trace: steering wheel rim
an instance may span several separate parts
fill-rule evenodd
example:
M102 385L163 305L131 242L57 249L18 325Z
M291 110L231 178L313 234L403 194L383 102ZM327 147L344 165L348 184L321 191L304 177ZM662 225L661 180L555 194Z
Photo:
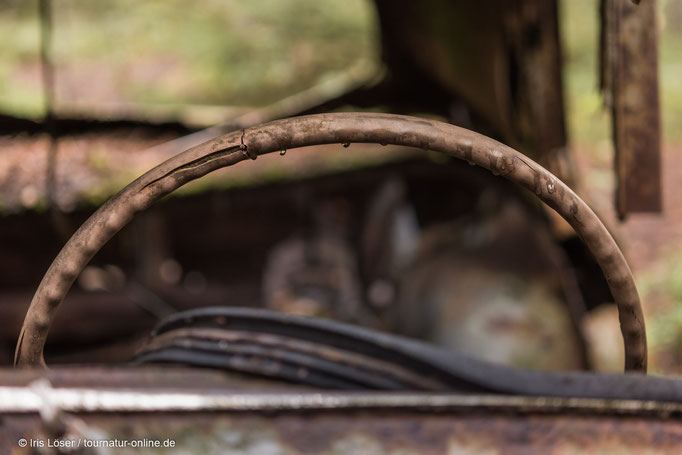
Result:
M406 146L441 152L482 167L528 189L557 212L572 226L594 256L606 278L617 306L625 350L625 371L646 372L647 364L646 332L640 299L629 266L613 238L590 207L566 185L547 170L516 150L480 134L447 123L402 115L369 113L334 113L289 118L226 134L185 151L158 165L135 180L106 202L76 231L57 256L45 274L33 298L24 320L15 353L15 366L45 366L43 351L49 329L57 309L75 280L91 259L113 236L139 213L179 187L212 171L269 153L314 145L341 143L376 143Z

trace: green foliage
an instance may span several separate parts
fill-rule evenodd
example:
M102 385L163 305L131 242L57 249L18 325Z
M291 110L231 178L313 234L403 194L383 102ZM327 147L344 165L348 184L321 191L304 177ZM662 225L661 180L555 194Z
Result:
M682 0L663 0L661 4L661 23L663 28L661 36L660 63L661 67L660 79L662 87L661 92L664 131L666 138L670 141L678 141L682 139Z
M313 85L327 73L345 69L359 60L376 58L375 14L368 1L300 0L203 0L199 2L186 0L112 0L107 2L76 0L53 0L54 18L53 57L57 65L57 104L63 107L86 102L112 102L236 105L260 105L269 103ZM40 115L42 107L39 67L39 23L37 3L28 1L0 10L0 57L4 63L0 68L0 112ZM85 99L87 84L104 89L95 94L101 99Z
M682 300L682 250L674 248L666 258L662 259L655 265L639 276L637 283L643 302L655 302L655 307L648 309L646 316L649 347L653 357L653 365L664 371L674 370L679 373L682 362L682 305L678 305Z

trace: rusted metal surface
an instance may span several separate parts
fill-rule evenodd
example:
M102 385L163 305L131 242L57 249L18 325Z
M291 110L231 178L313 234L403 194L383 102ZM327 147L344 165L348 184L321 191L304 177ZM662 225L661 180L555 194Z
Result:
M454 453L463 454L580 454L603 453L634 454L668 454L677 452L682 438L679 422L636 418L617 420L568 416L524 416L513 418L485 412L469 418L459 415L426 416L407 413L388 415L381 413L354 413L349 415L312 414L304 416L240 416L195 414L190 420L171 415L130 415L123 420L108 416L90 416L81 418L89 429L99 432L99 440L173 440L177 451L188 453L221 454L225 453L292 454L432 454ZM26 416L17 418L4 433L3 442L6 447L15 447L19 438L29 436L36 438L36 428L40 428L40 419ZM119 449L121 453L135 453L134 449ZM196 427L202 428L201 432L195 432ZM151 453L167 453L160 450Z
M657 1L632 2L621 0L602 0L602 82L606 104L611 108L613 120L613 134L616 152L615 162L617 179L616 206L619 216L624 219L629 213L644 212L660 212L662 208L661 169L661 127L658 76L658 42Z
M78 413L121 412L262 412L279 411L284 412L335 411L344 412L362 409L386 410L397 413L406 410L427 414L438 412L460 412L471 415L475 411L480 412L491 411L513 415L530 413L547 415L556 414L656 417L682 417L682 393L674 390L675 385L679 389L680 382L672 379L629 375L607 375L614 384L626 377L638 378L639 384L629 385L634 394L648 383L662 395L653 399L627 399L571 397L517 396L498 394L469 394L406 392L359 392L323 391L319 389L258 379L233 373L228 374L209 370L165 366L161 367L63 367L52 369L0 369L0 415L40 412L46 402L65 412Z
M647 357L645 327L639 298L630 269L616 243L593 211L566 185L545 169L522 154L498 142L476 133L441 122L397 115L365 113L343 113L307 116L283 120L226 135L193 148L166 161L134 181L106 203L82 225L61 251L45 275L31 303L17 345L15 364L24 366L44 364L42 353L51 322L58 307L75 279L96 252L138 213L181 186L212 171L248 159L256 159L258 155L316 144L388 143L442 152L485 168L530 190L567 220L581 237L595 257L606 277L619 310L619 317L625 345L625 369L646 371Z
M450 115L452 123L467 127L470 121L473 128L500 139L536 160L571 186L575 177L571 157L566 148L566 134L563 93L561 44L559 39L558 0L491 0L456 2L445 0L429 0L417 2L406 0L376 0L381 28L383 58L394 82L409 84L410 92L427 92L427 87L440 87L444 92L441 99L449 96L451 106L461 101L466 106L451 110L465 111Z
M196 412L229 412L233 413L256 412L304 413L316 411L350 412L360 410L381 410L396 413L407 410L428 415L440 412L458 412L471 414L475 412L495 412L514 416L519 414L628 416L678 418L682 413L682 404L677 403L628 400L610 400L577 398L515 397L500 395L472 395L376 392L372 393L312 392L293 392L273 389L259 393L248 392L241 388L232 388L220 390L198 390L192 391L159 388L141 389L129 385L125 388L101 388L53 387L47 380L36 380L25 386L0 386L0 415L38 413L48 404L64 412L76 413L167 412L187 413ZM163 375L163 371L158 369L157 376Z
M511 416L490 412L482 412L470 417L461 414L427 415L404 412L397 414L355 412L346 414L312 413L303 416L271 415L193 414L189 417L164 414L128 414L124 419L110 415L77 416L82 432L73 431L70 437L75 440L110 441L173 441L175 449L108 449L115 453L179 453L223 454L228 453L271 455L317 454L322 455L375 454L433 455L450 453L461 454L501 454L524 455L613 453L618 454L677 454L682 443L682 430L679 422L658 418L631 418L611 419L588 416L547 416L529 415ZM45 441L41 431L41 419L33 416L17 416L1 430L0 443L12 454L28 453L18 448L17 441L22 437Z
M266 382L203 370L180 369L171 367L119 369L88 368L0 370L0 447L8 453L35 453L19 448L18 441L22 438L35 441L59 440L92 441L173 440L176 450L192 453L220 453L297 454L398 453L430 454L453 453L626 453L677 453L682 445L682 403L678 402L456 394L319 392L294 386L274 386ZM60 436L50 435L49 416L55 416L65 431Z
M21 386L0 386L0 446L12 453L30 453L19 449L18 442L22 437L33 441L96 441L174 441L174 449L194 453L225 453L292 454L403 453L412 454L473 453L676 453L682 445L682 405L674 403L470 395L329 393L274 391L255 394L232 388L217 391L201 390L145 389L128 384L121 387L54 387L44 381ZM66 431L60 436L50 436L47 408L56 416ZM163 382L165 371L159 370L154 375ZM23 373L11 371L0 376Z
M507 8L505 23L507 39L509 66L509 87L512 107L510 118L520 142L519 148L527 153L570 186L575 187L575 173L574 164L566 146L567 141L562 69L562 53L559 29L559 6L557 0L515 0L503 2Z

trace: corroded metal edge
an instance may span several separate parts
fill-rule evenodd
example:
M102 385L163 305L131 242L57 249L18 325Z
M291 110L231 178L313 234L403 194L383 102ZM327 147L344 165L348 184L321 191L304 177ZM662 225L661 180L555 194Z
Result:
M682 403L649 401L488 395L474 395L395 393L376 392L372 393L304 392L291 393L283 392L246 393L242 390L231 390L216 392L186 392L178 390L154 390L79 388L62 387L54 389L37 381L26 387L0 386L0 413L38 413L47 405L69 413L128 412L258 412L380 410L407 410L417 412L470 412L474 410L493 410L497 412L531 414L579 414L656 416L664 417L682 414Z
M17 345L14 364L23 366L44 365L43 350L49 328L58 307L74 281L97 251L138 213L181 186L214 170L235 164L248 158L255 159L262 154L312 145L336 143L375 143L399 145L441 152L485 168L530 190L567 220L585 242L602 269L618 307L620 323L625 345L625 370L646 371L647 359L645 326L639 296L629 267L615 241L596 215L572 190L548 171L524 155L498 142L477 133L442 122L398 115L369 113L339 113L305 116L282 120L231 133L194 147L170 159L149 171L115 195L87 220L65 245L44 276L29 307Z
M646 212L660 213L662 209L661 166L661 115L659 90L657 0L649 0L642 3L638 1L602 0L601 82L606 104L610 109L612 117L612 132L615 148L615 170L617 178L615 199L618 216L624 220L629 213Z

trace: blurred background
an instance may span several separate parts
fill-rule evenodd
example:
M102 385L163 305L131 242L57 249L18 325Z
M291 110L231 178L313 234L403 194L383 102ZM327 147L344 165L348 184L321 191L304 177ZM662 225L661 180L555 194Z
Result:
M102 202L150 167L192 145L225 132L300 113L358 109L424 115L476 129L517 147L563 177L598 212L621 245L635 274L647 317L651 371L662 374L682 374L682 171L682 0L660 0L657 5L660 51L659 72L662 125L662 213L631 213L621 222L615 209L616 178L610 114L600 89L600 18L597 0L560 0L557 5L562 95L548 96L543 84L530 79L526 91L547 99L565 114L566 135L549 147L559 158L542 161L543 139L532 135L544 125L508 122L500 101L488 102L483 88L473 87L468 98L463 67L457 59L449 66L430 64L458 46L433 44L469 42L476 51L478 37L451 32L448 11L425 11L440 2L425 2L419 15L394 16L399 7L380 0L149 1L1 0L0 5L0 175L0 363L9 364L24 312L38 281L71 232ZM48 362L121 360L135 347L158 319L177 310L210 304L263 305L286 311L334 317L426 339L494 361L533 368L621 370L623 353L616 314L592 261L575 247L567 229L521 194L507 201L508 188L478 171L434 155L382 146L341 145L295 151L222 170L182 189L130 225L97 256L75 284L51 334ZM497 47L483 43L480 47L495 86ZM518 80L506 75L517 117L523 117L523 102L516 101ZM520 246L505 253L509 263L485 255L502 243ZM582 294L580 310L564 309L572 285ZM484 14L505 16L495 28L514 30L515 22L494 8ZM505 349L488 340L496 333L519 344ZM524 61L506 61L512 75ZM500 232L500 226L519 226L518 232ZM465 49L461 53L475 64L476 56ZM544 37L542 30L530 34L530 41Z

